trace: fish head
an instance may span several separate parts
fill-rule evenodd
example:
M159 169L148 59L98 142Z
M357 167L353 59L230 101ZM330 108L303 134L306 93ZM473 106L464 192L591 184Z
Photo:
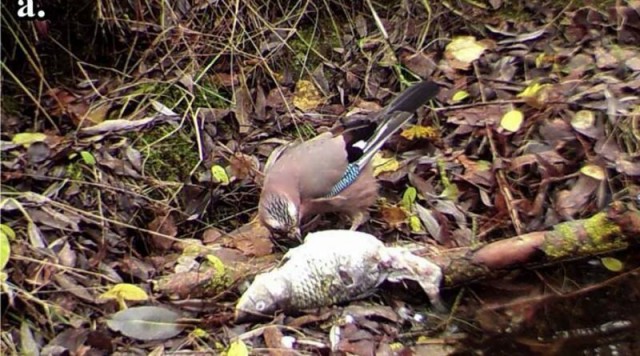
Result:
M251 285L243 294L236 305L235 312L235 323L241 323L255 321L271 317L278 311L282 309L290 296L288 285L286 279L272 272L268 272L257 276Z

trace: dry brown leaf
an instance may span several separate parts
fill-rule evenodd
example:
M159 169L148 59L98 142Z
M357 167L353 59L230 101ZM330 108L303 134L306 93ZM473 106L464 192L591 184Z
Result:
M393 205L385 205L380 208L381 215L382 213L382 218L387 225L395 229L399 229L405 222L408 216L407 211L401 207Z
M270 238L270 231L256 220L246 224L235 230L229 233L225 240L228 241L228 246L237 248L239 250L245 255L259 257L271 254L274 246Z
M174 219L171 213L157 215L148 225L148 229L159 234L168 236L169 237L160 236L156 234L150 234L150 238L155 247L164 250L169 250L173 245L175 239L173 239L177 234L177 228Z

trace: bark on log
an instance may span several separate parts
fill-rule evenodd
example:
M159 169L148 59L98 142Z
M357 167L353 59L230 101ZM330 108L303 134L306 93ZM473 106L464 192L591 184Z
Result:
M444 276L444 287L450 287L489 277L506 270L521 267L534 267L557 262L597 255L623 249L640 242L640 211L630 203L614 202L606 210L586 219L559 223L551 231L533 232L478 246L449 250L436 255L420 253L442 267Z

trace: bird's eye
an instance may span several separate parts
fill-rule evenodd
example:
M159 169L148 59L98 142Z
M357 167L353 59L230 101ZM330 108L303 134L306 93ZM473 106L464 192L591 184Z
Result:
M266 307L266 303L263 301L257 301L255 305L256 310L261 311Z

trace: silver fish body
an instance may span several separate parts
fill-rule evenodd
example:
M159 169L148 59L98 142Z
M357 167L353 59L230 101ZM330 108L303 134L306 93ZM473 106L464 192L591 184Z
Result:
M287 312L320 307L364 297L374 292L376 287L386 280L412 279L418 281L425 291L434 306L443 307L438 296L442 273L439 267L426 259L412 254L404 248L387 247L374 236L362 232L347 230L329 230L309 234L302 245L288 251L279 266L268 272L258 275L245 293L241 297L236 307L236 323L271 315L278 310Z

